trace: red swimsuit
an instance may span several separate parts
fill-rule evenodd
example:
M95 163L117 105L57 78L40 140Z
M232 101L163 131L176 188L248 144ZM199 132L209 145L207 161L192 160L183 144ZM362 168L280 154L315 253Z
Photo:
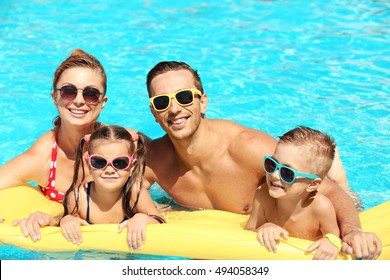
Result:
M64 197L64 193L58 191L55 187L56 164L58 148L57 143L55 140L52 147L51 161L50 166L50 171L47 186L45 187L40 186L40 188L44 195L51 200L56 201L60 203L62 203Z

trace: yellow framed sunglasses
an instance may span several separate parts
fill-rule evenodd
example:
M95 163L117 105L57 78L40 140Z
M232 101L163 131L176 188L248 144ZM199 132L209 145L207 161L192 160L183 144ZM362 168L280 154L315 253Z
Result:
M163 111L167 110L170 106L172 97L180 106L186 107L185 106L193 105L194 97L196 95L202 96L202 93L197 89L182 89L174 93L157 95L151 98L150 97L150 102L153 107L156 111Z

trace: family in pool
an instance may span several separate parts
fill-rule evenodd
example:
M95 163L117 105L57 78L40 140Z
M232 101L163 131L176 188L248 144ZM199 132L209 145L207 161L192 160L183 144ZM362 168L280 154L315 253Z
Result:
M104 68L95 57L79 49L75 49L71 54L55 71L51 96L58 111L58 116L54 122L54 128L40 136L29 149L0 167L0 189L22 185L32 181L37 183L46 197L64 205L64 212L62 216L53 217L41 212L32 213L26 218L13 221L13 225L19 226L23 234L35 241L40 240L40 227L59 225L68 241L76 244L82 242L80 227L94 223L119 223L118 232L127 227L127 241L131 249L138 249L144 241L147 223L165 223L163 216L147 191L155 181L179 204L190 209L215 209L251 215L245 228L257 232L259 242L269 250L276 252L279 239L294 236L315 241L307 250L315 252L314 259L335 259L340 250L360 259L375 259L380 255L382 247L381 242L375 233L362 231L358 214L335 143L327 134L307 127L299 126L287 132L278 140L264 132L249 128L227 120L207 119L206 114L208 99L197 71L184 62L164 61L157 64L148 73L146 83L150 101L150 111L166 134L160 138L152 140L142 133L133 129L98 122L99 115L108 101L106 94L107 82Z

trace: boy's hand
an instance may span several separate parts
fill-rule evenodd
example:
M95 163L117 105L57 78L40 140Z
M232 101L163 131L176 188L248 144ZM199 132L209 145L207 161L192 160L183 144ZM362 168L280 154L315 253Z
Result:
M282 236L286 240L288 239L289 233L284 229L283 228L272 223L265 223L265 224L258 228L258 240L260 241L261 245L265 246L269 251L272 251L276 253L277 251L276 245L280 242L280 236Z
M317 250L313 258L313 260L335 260L339 252L339 249L328 240L328 238L323 238L317 241L307 248L306 252L311 252L316 249L318 249Z

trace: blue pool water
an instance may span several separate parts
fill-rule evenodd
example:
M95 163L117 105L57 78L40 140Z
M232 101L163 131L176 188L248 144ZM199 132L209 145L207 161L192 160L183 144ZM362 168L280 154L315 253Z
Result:
M3 0L0 11L0 128L0 165L29 147L38 136L52 127L52 120L57 115L50 96L52 76L59 63L67 57L74 48L82 48L100 59L107 71L109 101L102 114L101 121L135 128L153 137L161 136L163 132L153 119L149 111L145 80L147 72L158 62L164 60L185 61L198 70L210 99L206 116L210 118L226 118L277 136L300 124L323 130L334 137L338 145L351 188L357 191L367 209L390 199L390 149L390 2L386 0L270 1L251 0L243 1L198 1L192 0L174 1L142 0L130 1L75 1L21 0L17 1ZM0 259L116 259L139 258L135 255L101 252L90 252L47 254L0 246ZM154 200L170 201L158 186L154 186L152 193Z

